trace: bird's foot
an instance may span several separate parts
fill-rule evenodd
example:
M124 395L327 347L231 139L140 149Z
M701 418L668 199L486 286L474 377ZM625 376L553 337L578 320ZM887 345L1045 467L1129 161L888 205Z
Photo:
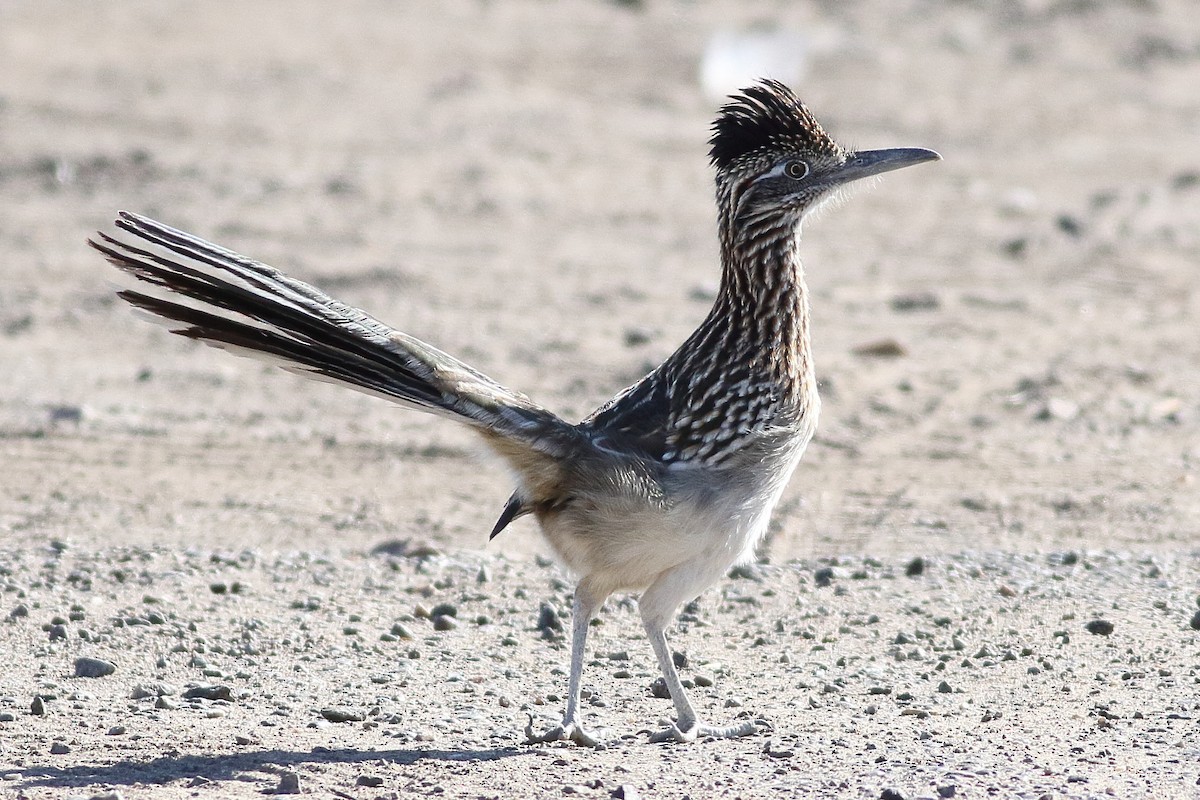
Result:
M757 734L761 730L758 723L752 721L726 726L712 726L700 724L694 721L688 726L681 728L677 723L664 721L665 729L651 734L649 739L651 743L673 742L682 743L690 743L702 738L738 738Z
M536 733L533 728L533 718L531 714L524 732L530 744L560 741L571 741L578 745L593 748L601 748L602 744L583 728L578 722L566 720L561 724L543 733Z

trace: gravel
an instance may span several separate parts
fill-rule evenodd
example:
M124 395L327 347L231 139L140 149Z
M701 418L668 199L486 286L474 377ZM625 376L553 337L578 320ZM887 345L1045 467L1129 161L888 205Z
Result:
M302 585L315 607L295 608L287 591L222 605L199 599L215 566L207 553L148 548L90 551L76 547L63 556L63 568L138 561L141 584L158 592L167 625L104 627L100 649L125 664L90 693L55 689L53 664L74 664L69 643L46 641L29 617L0 626L0 648L22 655L0 680L0 699L35 686L46 716L16 715L4 723L4 742L25 749L35 743L39 727L70 726L70 737L40 748L42 756L93 761L115 738L136 759L174 748L236 759L239 752L297 753L325 771L305 777L305 790L347 790L364 774L397 792L409 763L427 764L421 774L438 784L440 752L489 751L498 761L458 761L483 788L532 787L542 773L515 757L558 756L600 771L559 786L585 787L596 776L609 787L646 781L681 789L710 774L714 756L736 763L758 790L809 785L814 776L837 775L860 790L891 788L907 797L969 795L998 786L1076 793L1079 764L1089 762L1088 787L1174 780L1200 758L1200 744L1190 735L1196 712L1190 690L1199 666L1189 604L1200 579L1200 558L1160 554L1149 571L1139 555L1087 552L1073 565L1036 555L941 555L917 577L905 576L906 561L841 558L840 569L864 575L839 595L811 584L814 564L757 565L758 581L723 581L671 634L673 652L697 708L714 723L764 719L763 736L664 749L647 745L644 732L673 711L632 603L609 603L591 633L583 707L585 721L610 747L601 753L557 745L526 747L519 732L529 712L552 722L562 710L568 652L563 637L545 639L532 620L562 620L557 610L571 598L536 599L560 581L555 568L476 554L443 553L398 571L370 556L252 553L241 570L243 580L259 585ZM422 647L341 635L351 614L364 629L382 627L410 592L423 591L434 582L451 598L428 604L433 619L451 619L442 603L471 618L486 615L490 624L462 626L451 641L427 629ZM995 772L1016 746L1050 768L1047 774ZM372 761L369 774L332 755L345 750L401 753ZM123 584L99 571L89 592L119 604ZM1111 631L1093 636L1068 636L1072 624L1085 628L1102 606ZM9 568L20 578L37 570L33 551L10 551ZM673 759L670 777L651 778L649 757L661 752ZM227 676L219 683L195 684L198 660ZM253 767L235 759L232 773L204 772L222 786ZM61 586L25 590L35 604L61 595ZM497 576L484 592L474 580L483 562ZM1000 580L1021 589L1008 601L994 592ZM1121 759L1097 762L1101 753L1124 753ZM16 786L44 780L31 771ZM166 782L191 780L196 775L175 773Z

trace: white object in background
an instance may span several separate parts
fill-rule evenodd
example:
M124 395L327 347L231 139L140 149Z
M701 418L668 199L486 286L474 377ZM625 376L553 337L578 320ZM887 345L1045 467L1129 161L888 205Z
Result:
M704 90L710 99L718 101L761 78L770 77L792 87L799 84L806 70L808 44L804 36L792 30L759 28L751 30L719 30L712 35L703 55L700 78Z

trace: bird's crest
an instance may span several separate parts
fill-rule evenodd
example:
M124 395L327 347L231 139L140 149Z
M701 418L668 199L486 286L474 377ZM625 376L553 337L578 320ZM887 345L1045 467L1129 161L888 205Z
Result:
M725 169L744 157L769 149L803 150L832 155L840 154L843 150L825 131L809 110L788 87L774 80L764 80L731 97L731 102L722 107L713 125L713 134L709 141L711 163L719 169Z

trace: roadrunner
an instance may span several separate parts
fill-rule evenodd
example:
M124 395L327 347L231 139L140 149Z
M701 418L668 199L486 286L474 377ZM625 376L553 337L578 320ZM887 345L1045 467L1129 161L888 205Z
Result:
M529 741L567 740L595 746L580 717L581 680L588 626L607 597L616 590L640 591L639 612L678 715L652 741L741 736L756 732L754 722L715 727L701 722L681 683L664 632L681 603L696 597L737 563L751 559L775 505L816 428L819 402L810 347L809 304L797 247L806 215L849 182L940 157L926 148L851 151L831 138L793 92L779 82L763 81L730 98L713 123L710 156L715 172L722 274L715 304L698 328L663 364L575 425L452 357L262 263L143 217L121 212L115 235L100 234L89 243L118 268L151 286L120 291L122 299L160 319L176 334L279 364L290 371L341 384L467 424L508 464L517 485L490 536L494 537L516 518L532 513L559 559L578 577L574 600L567 702L561 724L542 734L526 727Z

